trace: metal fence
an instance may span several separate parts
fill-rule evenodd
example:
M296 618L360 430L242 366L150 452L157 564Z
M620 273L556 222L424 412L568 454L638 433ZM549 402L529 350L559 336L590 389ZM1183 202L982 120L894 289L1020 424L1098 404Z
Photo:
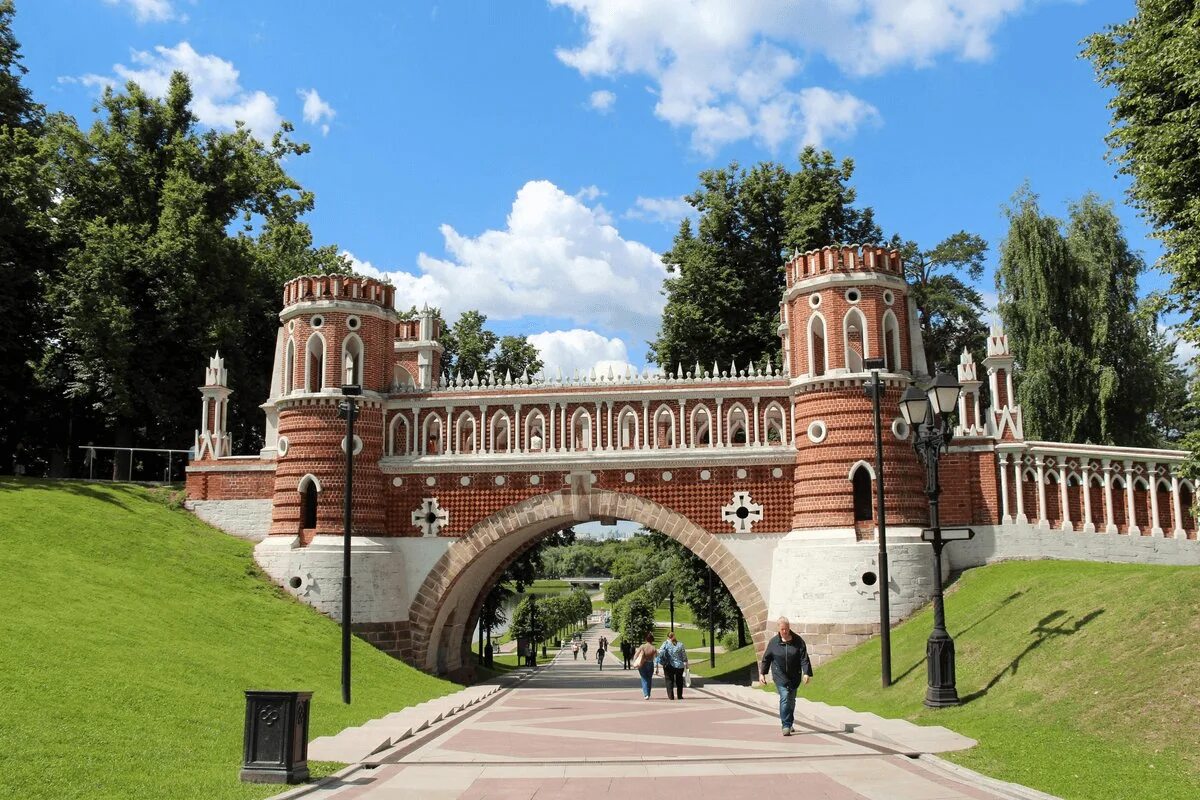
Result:
M88 479L153 483L175 483L184 481L186 467L191 454L191 450L116 447L108 446L82 445L77 448L82 451L83 471Z

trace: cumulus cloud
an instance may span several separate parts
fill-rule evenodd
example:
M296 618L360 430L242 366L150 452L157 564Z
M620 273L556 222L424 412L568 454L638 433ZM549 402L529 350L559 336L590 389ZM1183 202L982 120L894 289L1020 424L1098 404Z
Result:
M616 99L616 94L608 90L599 90L591 93L589 100L590 107L600 113L605 114L611 111Z
M611 369L612 375L624 375L627 370L637 371L637 367L630 362L626 343L619 337L610 338L591 330L577 328L569 330L548 331L531 335L527 338L539 351L547 375L555 376L559 371L566 376L573 376L577 370L585 374L593 370L598 375L607 376Z
M675 0L549 0L553 4L571 9L583 25L586 40L577 48L559 48L557 58L587 77L614 77L631 73L651 78L657 98L655 114L672 125L691 129L693 147L708 153L729 142L751 138L772 149L793 140L817 144L831 138L852 135L860 125L876 122L879 113L869 103L851 94L814 86L797 86L807 59L822 57L850 76L877 74L899 66L926 67L945 55L968 60L984 60L992 54L991 37L1006 18L1022 10L1029 0L841 0L832 3L806 0L690 0L684 4Z
M685 218L692 219L694 223L698 218L697 210L682 197L646 197L638 196L635 201L634 206L625 212L624 217L634 219L642 219L661 223L676 226Z
M310 124L319 126L323 135L328 135L330 128L329 123L336 116L336 112L331 105L321 98L317 90L314 88L298 90L298 94L303 100L303 119Z
M658 254L643 244L623 238L602 208L589 206L580 196L571 196L549 181L529 181L517 192L503 229L486 230L476 235L463 234L447 223L440 226L446 254L439 258L423 252L418 255L416 271L378 272L396 284L399 305L426 304L440 307L449 319L468 309L477 309L494 319L545 317L570 320L574 324L629 332L649 339L657 329L664 302L660 291L666 272Z
M281 120L275 99L260 90L248 91L241 86L239 73L232 63L215 55L198 53L186 40L173 47L156 46L153 51L131 51L132 67L117 63L113 68L116 78L91 74L77 79L87 86L105 86L120 82L135 82L151 95L162 97L166 94L172 72L179 71L188 75L194 96L192 110L201 123L216 128L232 129L238 121L243 122L259 137L267 141L279 127Z
M176 12L169 0L105 0L105 3L111 6L121 6L126 7L133 12L135 19L139 22L146 22L150 21L161 22L175 20L186 21L186 15L181 15Z

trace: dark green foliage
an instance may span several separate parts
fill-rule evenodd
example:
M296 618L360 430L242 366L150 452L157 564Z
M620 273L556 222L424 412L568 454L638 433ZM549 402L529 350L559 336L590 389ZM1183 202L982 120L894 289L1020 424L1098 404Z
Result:
M439 309L433 309L441 331L439 339L444 348L441 365L443 373L452 379L457 377L463 380L492 376L496 379L503 379L510 375L514 380L527 371L531 375L538 373L543 366L538 349L522 336L500 336L486 327L487 316L476 310L465 310L453 325L447 325ZM402 318L414 318L418 310L414 307L409 311L400 313Z
M1036 197L1025 187L1015 197L1008 211L1010 229L1002 246L997 281L1000 297L999 307L1017 364L1018 379L1017 398L1024 410L1026 438L1059 441L1144 446L1162 443L1165 431L1155 430L1154 413L1171 420L1175 410L1162 412L1173 382L1178 382L1172 347L1157 331L1156 303L1137 300L1137 280L1146 265L1129 247L1111 206L1090 194L1070 206L1067 226L1040 211Z
M970 350L979 361L985 352L987 328L982 319L986 311L982 297L966 280L977 281L982 277L987 244L979 235L961 231L948 237L931 249L924 250L915 242L893 237L891 246L901 251L910 294L917 309L923 340L928 373L932 375L940 368L953 373L964 348Z
M848 184L853 172L853 160L836 161L831 153L806 146L799 158L799 169L793 172L774 162L763 162L746 171L733 161L728 167L701 172L699 187L686 199L701 214L696 232L686 219L663 259L670 274L665 283L666 305L660 332L650 347L650 358L666 369L684 366L756 362L780 364L777 305L784 285L783 264L788 251L802 251L838 243L878 244L883 238L870 209L855 209L856 191Z
M614 606L612 615L614 628L620 632L624 640L635 643L641 642L647 634L654 632L655 622L655 603L644 588L631 592Z

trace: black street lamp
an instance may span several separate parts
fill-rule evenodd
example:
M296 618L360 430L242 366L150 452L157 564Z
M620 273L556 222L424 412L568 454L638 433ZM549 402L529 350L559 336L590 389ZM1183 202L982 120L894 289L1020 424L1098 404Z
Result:
M927 642L927 691L924 704L929 707L942 707L959 705L956 687L954 643L945 626L942 572L942 550L946 542L942 535L939 513L939 498L941 490L939 478L939 462L942 452L948 448L953 436L947 417L956 407L961 387L953 377L945 373L938 373L927 393L912 385L903 392L900 403L902 414L912 431L914 449L926 469L926 493L929 499L930 515L929 539L934 549L934 618L933 629Z
M865 385L867 395L872 398L874 420L876 491L878 543L878 569L881 657L881 684L886 688L892 684L891 671L889 572L886 539L886 526L881 419L881 406L884 387L879 378L880 370L886 367L885 358L869 358L864 361L864 367L871 372L872 380Z
M343 512L344 520L343 546L342 605L342 644L341 677L342 699L345 704L351 704L351 613L352 609L351 592L351 559L353 464L355 445L354 428L358 410L355 398L362 394L361 385L347 384L340 389L345 399L338 406L339 418L346 420L345 455L345 486Z
M532 593L529 595L530 607L530 633L528 647L527 662L530 667L537 667L537 637L538 633L536 617L536 595Z

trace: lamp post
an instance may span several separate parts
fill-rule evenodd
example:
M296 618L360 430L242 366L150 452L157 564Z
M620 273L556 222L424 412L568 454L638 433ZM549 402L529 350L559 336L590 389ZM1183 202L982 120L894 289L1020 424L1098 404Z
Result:
M715 615L713 585L713 570L709 566L707 575L708 587L709 634L710 668L715 668Z
M872 380L866 384L866 394L872 398L874 420L876 492L878 543L878 562L881 657L881 684L885 688L891 685L890 611L888 559L886 541L886 526L881 419L881 407L883 388L879 375L881 369L886 368L885 358L869 358L864 361L864 367L871 372Z
M537 667L537 637L538 633L536 615L536 595L531 592L529 596L530 604L530 637L528 659L529 666L533 667Z
M362 386L355 384L345 384L341 390L345 399L338 406L339 418L346 419L345 456L345 485L343 511L344 522L343 541L342 608L342 638L341 683L343 704L351 704L351 618L352 608L351 585L351 555L354 431L358 411L355 398L362 394Z
M926 468L926 493L929 499L930 515L929 539L934 549L934 618L933 629L927 642L927 691L924 704L929 707L946 707L960 704L956 689L954 643L945 626L942 573L942 550L944 546L939 514L939 498L941 490L939 478L939 462L942 452L949 447L953 434L946 416L956 407L961 387L949 374L939 372L926 393L913 385L906 389L900 401L902 414L912 430L914 450Z

